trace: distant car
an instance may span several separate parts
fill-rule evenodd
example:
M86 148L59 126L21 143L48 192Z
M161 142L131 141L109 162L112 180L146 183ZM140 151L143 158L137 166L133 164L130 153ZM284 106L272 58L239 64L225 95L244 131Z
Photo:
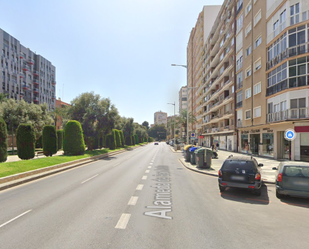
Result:
M166 144L169 144L169 141L166 141Z
M227 187L248 189L252 191L255 195L260 196L261 194L262 181L261 176L260 168L264 164L258 164L256 159L250 156L238 155L235 156L231 155L225 160L218 173L219 174L218 181L220 192L224 192Z
M291 162L281 162L277 168L275 167L272 169L277 170L276 177L276 197L280 199L286 196L305 197L309 198L309 163L303 162L298 162L295 161Z
M159 142L154 142L154 145L159 145Z

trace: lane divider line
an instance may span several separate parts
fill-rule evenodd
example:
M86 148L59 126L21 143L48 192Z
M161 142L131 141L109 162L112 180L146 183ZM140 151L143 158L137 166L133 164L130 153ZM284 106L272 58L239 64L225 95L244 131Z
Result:
M129 201L128 204L129 205L136 205L138 198L138 196L132 196Z
M96 174L96 175L90 178L89 178L82 182L80 183L82 184L98 176L98 174Z
M139 184L136 189L137 190L142 190L144 185L143 184Z
M148 166L148 167L150 170L152 166Z
M146 180L147 178L147 176L143 176L142 179L142 180Z
M0 224L0 228L6 225L19 218L28 213L32 211L31 209L21 214L10 220L6 222L1 225Z
M147 170L146 169L145 173L149 173L151 171Z
M126 229L126 227L129 221L131 214L129 214L123 213L120 218L116 226L114 227L117 229Z

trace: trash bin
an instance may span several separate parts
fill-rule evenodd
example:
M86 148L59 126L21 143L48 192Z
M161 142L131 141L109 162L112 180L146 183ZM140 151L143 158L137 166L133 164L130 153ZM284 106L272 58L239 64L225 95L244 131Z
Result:
M186 145L184 148L184 154L185 160L186 162L190 162L190 154L189 149L195 146L191 145Z
M195 150L194 153L195 154L197 167L202 168L206 168L207 164L206 166L206 161L204 159L205 157L204 156L206 148L202 148Z
M204 159L206 166L204 167L209 168L211 167L213 152L213 151L209 149L206 149L204 152Z
M198 149L197 147L193 147L189 149L190 159L190 163L192 164L196 164L196 161L194 151Z

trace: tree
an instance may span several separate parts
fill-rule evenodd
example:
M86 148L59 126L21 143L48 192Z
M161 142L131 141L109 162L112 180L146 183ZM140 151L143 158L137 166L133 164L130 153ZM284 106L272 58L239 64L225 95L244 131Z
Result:
M185 131L186 136L188 135L187 132L187 111L186 109L182 109L181 113L180 114L177 118L176 120L177 124L181 126ZM190 111L188 115L189 116L188 119L189 125L190 123L192 124L196 123L197 120L196 119Z
M58 150L62 149L63 145L63 142L64 130L60 129L61 130L57 130L58 147Z
M85 145L84 141L83 132L81 125L78 121L74 120L70 120L66 125L64 133L64 139L63 146L64 154L69 155L83 155L85 152Z
M122 129L125 137L128 137L133 135L134 129L134 119L132 118L127 118L125 121Z
M158 125L157 124L155 125L148 130L148 135L153 138L158 140L162 139L166 139L167 131L167 129L164 124Z
M7 127L5 122L1 117L0 119L0 162L5 162L7 159L7 146L8 148L7 141Z
M145 120L142 124L142 126L146 127L147 131L149 128L149 123L146 121Z
M46 156L52 156L52 155L57 153L58 149L58 141L57 136L56 127L52 125L48 125L43 128L42 142L43 144L43 154Z
M17 129L16 133L17 147L18 157L21 159L25 159L25 160L29 159L34 158L35 154L35 135L34 130L31 124L20 124Z

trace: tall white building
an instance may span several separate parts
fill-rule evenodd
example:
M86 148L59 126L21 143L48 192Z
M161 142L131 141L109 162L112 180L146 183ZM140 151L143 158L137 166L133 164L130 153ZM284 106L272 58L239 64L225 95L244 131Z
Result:
M8 97L17 100L24 99L26 102L38 104L43 103L47 103L49 110L53 110L55 108L56 76L56 69L50 61L32 51L24 46L15 38L0 28L1 65L0 63L1 75L1 80L2 86L0 89L0 93L8 94Z
M157 125L164 124L167 128L167 113L159 111L160 112L156 112L154 115L154 124L159 124Z

